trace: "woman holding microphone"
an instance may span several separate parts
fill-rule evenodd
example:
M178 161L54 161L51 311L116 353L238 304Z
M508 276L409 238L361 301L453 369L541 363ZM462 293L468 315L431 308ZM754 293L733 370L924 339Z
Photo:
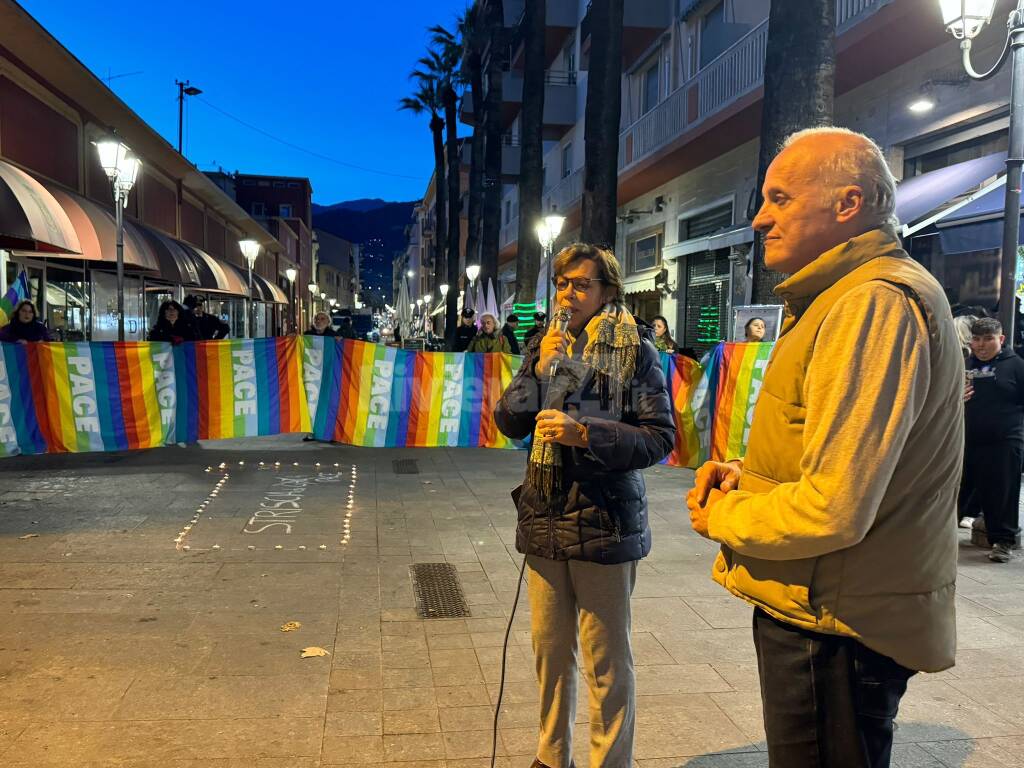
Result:
M590 759L591 768L620 768L631 765L635 724L635 679L630 643L630 598L636 579L637 562L650 552L651 540L642 470L660 462L673 448L675 427L659 357L646 330L641 330L622 304L623 288L618 262L610 250L577 243L562 250L552 264L561 328L557 320L528 343L522 366L494 411L498 429L513 439L534 435L525 482L512 493L518 508L517 549L526 556L536 670L540 689L541 726L535 768L570 768L579 654L590 696L591 728Z

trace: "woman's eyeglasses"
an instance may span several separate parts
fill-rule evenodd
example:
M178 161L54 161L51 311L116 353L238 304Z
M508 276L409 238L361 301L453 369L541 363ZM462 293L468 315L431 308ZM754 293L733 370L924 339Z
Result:
M606 282L598 278L575 278L553 277L552 281L557 291L562 292L568 289L571 285L574 291L578 294L585 294L590 288L593 283L601 283Z

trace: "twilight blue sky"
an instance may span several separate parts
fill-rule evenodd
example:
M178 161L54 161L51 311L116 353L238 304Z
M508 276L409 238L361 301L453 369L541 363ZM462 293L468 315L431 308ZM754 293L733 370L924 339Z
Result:
M242 3L225 0L133 0L18 0L28 12L99 77L139 72L110 80L112 90L174 145L177 140L177 109L175 79L188 80L205 92L186 106L185 155L200 168L310 177L316 203L328 204L367 196L402 201L420 198L432 172L432 150L426 118L396 110L398 100L412 89L407 75L426 48L426 27L439 23L450 26L469 0L248 0ZM232 120L225 112L277 138L336 160L393 175L358 170L290 148Z

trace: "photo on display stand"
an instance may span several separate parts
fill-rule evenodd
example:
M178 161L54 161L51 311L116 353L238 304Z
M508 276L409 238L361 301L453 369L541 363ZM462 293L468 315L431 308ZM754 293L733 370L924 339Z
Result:
M734 308L733 315L732 332L729 340L736 342L746 342L746 329L747 323L756 318L762 319L765 324L765 332L762 342L773 342L777 340L782 321L783 306L779 305L745 305Z

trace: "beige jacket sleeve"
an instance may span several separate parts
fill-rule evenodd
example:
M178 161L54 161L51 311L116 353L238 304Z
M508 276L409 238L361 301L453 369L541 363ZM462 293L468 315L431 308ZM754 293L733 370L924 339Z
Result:
M787 560L821 556L859 543L871 528L910 431L920 413L930 382L928 329L917 305L893 285L876 282L857 287L835 304L820 329L804 384L806 415L800 480L779 485L767 493L731 492L711 507L709 525L711 538L744 555L769 560Z

